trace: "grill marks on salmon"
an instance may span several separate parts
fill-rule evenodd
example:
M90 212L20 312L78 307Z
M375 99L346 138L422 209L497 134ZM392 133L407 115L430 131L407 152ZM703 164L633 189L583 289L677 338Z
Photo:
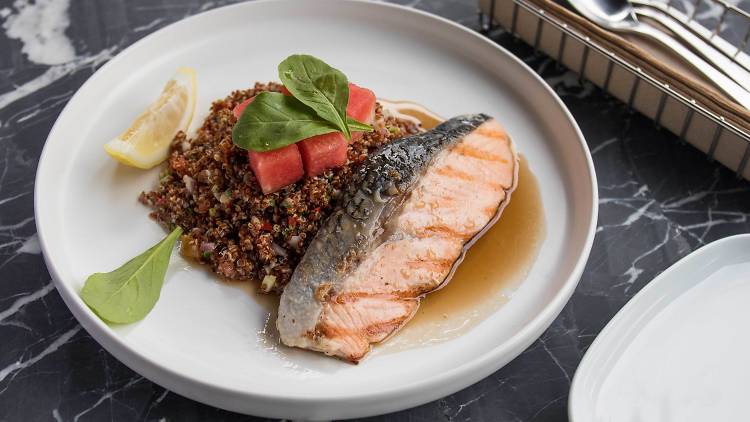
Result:
M370 351L371 344L383 341L406 324L415 313L423 296L448 282L467 249L500 215L517 183L518 161L511 141L499 123L484 114L456 117L426 133L402 139L388 145L369 158L357 174L356 182L346 194L343 208L332 215L319 231L282 295L277 326L284 344L318 351L356 363Z

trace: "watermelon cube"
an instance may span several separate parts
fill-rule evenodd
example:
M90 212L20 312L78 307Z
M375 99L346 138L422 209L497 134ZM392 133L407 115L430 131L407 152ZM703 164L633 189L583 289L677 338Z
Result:
M304 174L302 158L296 143L282 148L265 152L248 151L250 166L254 173L259 183L264 194L268 194L276 191L301 179Z
M357 86L357 85L349 82L349 99L346 111L348 115L357 120L364 123L370 124L373 122L375 115L376 99L375 95L371 90Z
M265 194L271 193L297 181L305 174L309 177L313 177L323 173L328 169L343 166L347 161L348 142L341 132L334 132L312 137L280 149L266 152L260 152L249 151L250 165ZM358 121L366 123L372 123L374 119L376 98L373 92L350 82L349 87L349 100L347 108L347 114ZM233 110L234 115L239 118L246 107L253 101L254 97L237 105ZM362 136L363 132L353 132L353 136L356 140ZM282 87L283 95L292 95L286 88Z
M328 169L339 167L347 163L347 142L342 133L336 132L327 134L315 136L304 140L298 143L299 148L306 174L309 178L321 174ZM371 123L374 119L376 98L373 92L350 82L349 87L349 100L347 108L347 114L357 120L366 123ZM364 133L355 131L352 135L356 139L360 138ZM287 95L288 91L284 90Z
M254 96L250 98L235 106L233 110L233 113L238 120L242 114L242 113L247 106L253 101L255 97Z
M338 132L334 132L326 134L319 135L308 138L297 143L306 175L312 177L322 174L325 170L342 166L347 163L347 152L348 144L342 133Z

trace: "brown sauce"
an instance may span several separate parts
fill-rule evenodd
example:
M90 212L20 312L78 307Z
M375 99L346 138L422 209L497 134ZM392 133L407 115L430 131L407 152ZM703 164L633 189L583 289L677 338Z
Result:
M410 117L419 122L425 130L429 130L433 128L444 121L444 119L421 105L413 102L400 100L394 101L391 100L377 99L386 112L395 112L402 115L398 117Z
M373 351L387 352L419 347L451 340L470 330L508 301L516 288L525 278L534 262L545 236L545 224L542 204L538 184L525 159L521 156L518 186L511 196L511 200L497 223L491 228L470 248L449 284L424 298L415 316L395 335Z
M245 280L233 280L225 278L219 278L225 285L242 290L254 298L256 303L257 303L268 313L273 315L274 319L277 312L280 300L280 296L273 294L262 294L259 290L259 283Z
M426 296L416 314L401 331L373 350L373 354L390 352L435 344L453 339L468 331L497 310L511 298L514 291L527 275L537 255L546 233L543 209L538 183L525 158L521 155L518 176L518 185L498 222L491 228L470 248L451 281L443 288ZM430 129L445 120L418 104L406 101L387 101L380 99L381 104L390 112L412 117L420 121L425 129ZM226 281L231 285L242 289L255 296L259 304L270 313L261 337L275 337L275 318L278 305L278 297L270 295L258 295L255 283Z

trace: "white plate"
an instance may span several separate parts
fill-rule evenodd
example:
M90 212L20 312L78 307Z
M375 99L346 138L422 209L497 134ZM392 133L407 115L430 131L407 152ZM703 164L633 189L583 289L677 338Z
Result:
M596 182L591 159L581 134L565 107L543 81L516 58L472 31L427 13L385 4L326 0L313 2L252 2L218 9L181 21L146 37L117 56L92 76L71 100L52 129L41 158L36 181L36 221L47 264L63 299L84 327L106 349L135 371L175 392L218 407L265 416L293 418L343 418L390 412L430 401L463 388L491 374L520 353L551 323L573 292L591 248L597 212ZM194 66L198 75L199 96L193 128L199 125L212 100L251 83L276 79L276 65L288 55L300 52L313 54L342 69L351 78L385 98L414 100L445 116L482 111L497 116L511 134L539 180L548 232L535 265L509 304L461 338L433 347L380 355L355 366L309 353L270 349L262 340L264 307L236 289L218 283L209 273L177 259L170 269L159 303L144 321L124 327L110 327L98 320L77 295L89 273L113 268L164 236L162 229L147 218L148 210L135 200L140 192L155 185L158 170L146 172L119 166L101 150L104 143L118 134L156 95L177 66Z
M692 253L672 266L639 292L607 325L595 340L585 355L575 375L570 393L569 412L571 420L578 422L658 421L663 422L733 421L748 420L750 333L750 311L747 304L750 293L750 235L739 235L717 241Z

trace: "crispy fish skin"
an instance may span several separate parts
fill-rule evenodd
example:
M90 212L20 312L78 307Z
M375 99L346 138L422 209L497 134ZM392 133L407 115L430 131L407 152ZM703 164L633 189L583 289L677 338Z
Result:
M421 296L440 287L450 277L463 256L466 244L473 242L481 230L496 220L516 183L517 175L516 157L509 139L497 122L483 114L454 117L428 132L397 140L370 156L358 170L353 182L342 201L343 206L328 219L318 232L282 294L277 324L282 340L286 345L314 350L356 362L369 352L371 343L382 341L401 327L411 318L418 307ZM476 201L481 210L466 218L461 215L462 204L450 204L451 198L465 196L466 186L488 190L480 196L473 192L467 200ZM505 143L501 146L488 143L494 150L482 151L484 138ZM505 181L487 181L498 175L504 175ZM486 160L489 172L481 168ZM425 210L425 204L430 204L431 210Z

